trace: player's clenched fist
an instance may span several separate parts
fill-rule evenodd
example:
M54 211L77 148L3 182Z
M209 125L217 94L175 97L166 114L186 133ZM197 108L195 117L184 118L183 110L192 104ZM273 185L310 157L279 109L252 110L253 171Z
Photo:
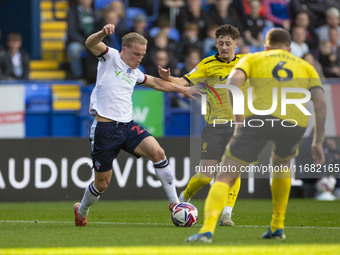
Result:
M108 24L103 27L103 31L106 35L110 35L114 33L115 27L115 25L113 24Z

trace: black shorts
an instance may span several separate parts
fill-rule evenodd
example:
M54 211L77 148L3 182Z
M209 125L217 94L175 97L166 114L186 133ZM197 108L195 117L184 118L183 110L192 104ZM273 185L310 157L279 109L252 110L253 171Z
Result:
M287 159L292 158L298 155L298 149L299 143L306 129L298 126L292 127L285 127L281 125L281 120L272 116L250 116L245 119L245 123L252 119L260 119L264 121L264 125L261 127L251 127L247 125L240 127L232 138L227 148L227 156L235 159L247 164L252 163L257 163L258 154L259 154L268 141L273 141L273 153L282 159ZM265 119L276 119L275 123L273 128L271 121L265 121Z
M202 133L201 142L201 159L213 160L217 160L220 161L226 149L226 146L233 135L234 129L235 128L225 125L218 125L214 128L213 125L206 125L203 129Z
M121 149L122 149L138 158L139 156L133 152L137 146L138 146L143 139L151 135L148 131L137 123L132 121L128 123L114 122L100 122L94 121L91 127L90 137L91 147L91 154L93 162L93 166L96 171L103 172L107 171L112 169L112 164L113 160L117 157Z

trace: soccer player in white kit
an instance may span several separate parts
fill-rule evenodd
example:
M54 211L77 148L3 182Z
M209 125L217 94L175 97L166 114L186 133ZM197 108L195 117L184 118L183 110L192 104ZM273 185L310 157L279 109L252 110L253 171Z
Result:
M153 88L153 89L165 92L181 92L191 98L193 93L200 94L200 91L193 91L189 88L180 86L142 73L138 68L146 52L147 40L141 35L137 33L128 33L122 39L122 49L120 53L115 49L106 46L102 41L106 36L114 33L115 25L107 24L100 31L89 36L85 43L89 50L99 59L96 85L91 95L90 106L90 113L95 116L90 132L91 152L95 174L94 180L86 189L81 203L75 203L73 207L75 214L75 226L86 226L90 206L96 202L109 185L112 175L112 162L118 155L121 149L137 157L141 156L153 161L156 175L161 182L169 201L170 210L179 202L172 173L163 149L150 133L132 119L132 95L135 84Z

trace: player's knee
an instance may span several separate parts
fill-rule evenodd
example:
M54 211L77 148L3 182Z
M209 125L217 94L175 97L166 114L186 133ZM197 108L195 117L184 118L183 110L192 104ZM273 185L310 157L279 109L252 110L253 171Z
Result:
M154 162L158 162L165 159L165 153L163 149L159 146L158 147L154 149L152 157L152 161Z
M110 182L110 180L103 179L105 180L102 180L95 182L95 186L97 190L101 193L105 191L108 187Z
M200 176L198 177L203 178L213 178L214 176L214 172L212 171L207 171L205 172L200 172Z
M223 182L229 185L229 187L232 187L240 175L240 173L232 173L218 172L216 176L216 181Z

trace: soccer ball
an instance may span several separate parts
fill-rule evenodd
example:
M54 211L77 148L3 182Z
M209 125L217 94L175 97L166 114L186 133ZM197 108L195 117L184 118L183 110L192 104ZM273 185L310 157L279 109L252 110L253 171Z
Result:
M336 179L332 176L328 176L330 177L324 177L318 180L316 184L316 188L318 192L322 193L323 192L333 192L333 191L335 188L336 183Z
M172 211L171 216L172 222L173 220L174 225L181 227L190 227L196 224L198 220L198 211L196 207L194 205L190 203L182 202L175 206Z

